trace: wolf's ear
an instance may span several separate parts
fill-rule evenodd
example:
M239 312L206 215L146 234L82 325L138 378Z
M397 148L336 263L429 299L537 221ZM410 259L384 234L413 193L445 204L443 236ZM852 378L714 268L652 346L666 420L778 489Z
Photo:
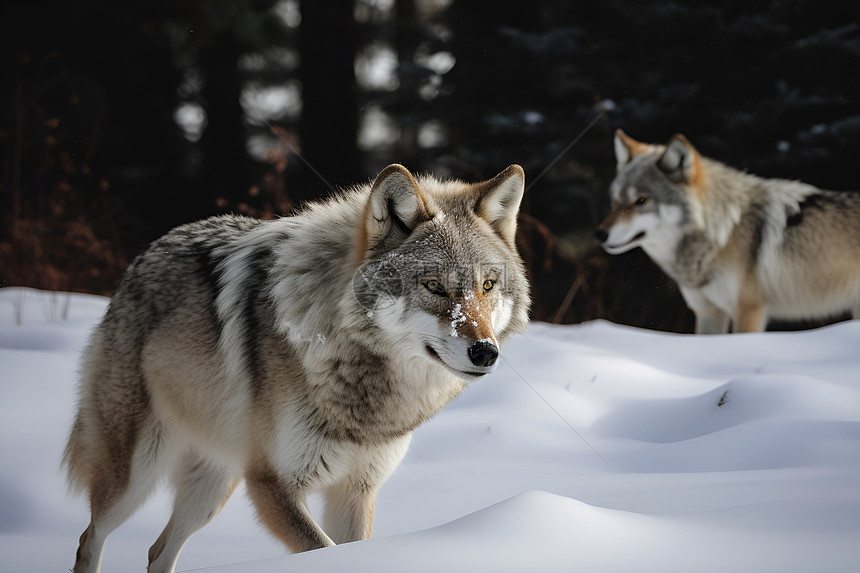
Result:
M676 134L671 139L657 163L658 168L666 174L672 182L694 185L698 182L701 175L701 157L683 134Z
M406 239L418 223L429 218L426 203L419 186L409 171L400 164L392 164L387 167L377 176L372 185L369 200L365 208L363 234L360 241L363 251L370 249L383 249L392 247Z
M635 140L627 135L623 130L617 129L615 133L614 144L614 148L617 164L617 170L621 170L626 164L630 162L633 157L648 150L650 145Z
M493 227L508 244L515 245L517 218L520 205L524 192L525 173L521 166L515 164L510 166L492 179L481 185L482 192L476 205L476 213Z

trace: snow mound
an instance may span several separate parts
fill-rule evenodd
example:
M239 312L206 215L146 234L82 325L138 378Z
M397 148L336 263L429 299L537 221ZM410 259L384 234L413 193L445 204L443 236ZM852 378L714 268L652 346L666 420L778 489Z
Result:
M577 326L534 325L504 348L497 373L472 385L440 415L418 429L407 457L378 495L373 539L292 556L258 524L242 486L216 520L191 538L180 558L179 569L217 573L462 571L471 573L581 571L610 573L646 570L667 573L754 571L854 573L860 554L860 320L808 332L715 336L682 336L639 330L599 321ZM79 352L108 305L105 298L47 293L23 289L0 289L0 454L6 462L0 466L0 571L68 571L88 515L85 500L67 496L59 461L73 414ZM108 538L103 572L145 569L147 550L169 518L170 498L163 490ZM310 510L319 515L320 499L309 499Z

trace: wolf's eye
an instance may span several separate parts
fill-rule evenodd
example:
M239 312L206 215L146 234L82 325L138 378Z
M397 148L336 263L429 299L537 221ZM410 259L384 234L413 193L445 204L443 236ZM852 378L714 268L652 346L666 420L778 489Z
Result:
M639 196L634 203L635 206L640 207L648 203L649 198L646 196Z
M484 281L482 286L485 293L489 292L493 289L496 282L496 281L489 279L488 279Z
M430 279L424 283L425 288L434 295L443 296L447 294L444 287L440 281L436 279Z

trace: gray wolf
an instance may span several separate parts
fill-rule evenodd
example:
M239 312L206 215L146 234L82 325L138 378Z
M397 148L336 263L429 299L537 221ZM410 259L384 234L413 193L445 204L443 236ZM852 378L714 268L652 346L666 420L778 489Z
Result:
M637 142L618 129L614 142L618 173L610 188L612 210L594 234L607 252L615 255L640 246L679 286L682 295L696 317L695 333L727 333L731 324L734 332L764 331L769 318L799 320L828 317L848 311L860 318L860 193L826 191L801 182L756 177L700 155L683 135L674 135L666 146Z
M105 538L142 503L162 475L168 474L175 493L173 515L149 552L149 572L173 572L181 549L191 534L214 518L243 478L261 521L292 550L301 552L370 536L376 492L404 456L413 430L440 410L470 383L494 371L502 341L526 328L529 297L524 268L515 246L517 216L524 189L524 171L514 164L489 181L473 184L415 176L399 164L385 168L372 183L309 206L297 215L270 221L225 215L178 227L156 241L129 266L83 356L78 410L64 455L71 485L89 494L92 519L81 537L74 572L99 572ZM304 500L310 491L321 491L326 501L322 529L309 513Z

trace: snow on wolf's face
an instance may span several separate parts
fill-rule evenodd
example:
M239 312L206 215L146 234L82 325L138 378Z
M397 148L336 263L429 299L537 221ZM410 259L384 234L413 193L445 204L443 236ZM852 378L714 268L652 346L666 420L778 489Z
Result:
M440 366L463 378L474 378L493 372L499 353L499 342L513 332L523 332L528 320L528 287L522 262L516 251L516 221L524 189L524 173L521 167L513 164L490 180L473 184L453 180L441 181L429 176L413 177L402 165L390 165L380 173L372 185L362 228L357 241L363 260L353 284L356 299L367 313L367 317L398 351L409 353L428 367Z

